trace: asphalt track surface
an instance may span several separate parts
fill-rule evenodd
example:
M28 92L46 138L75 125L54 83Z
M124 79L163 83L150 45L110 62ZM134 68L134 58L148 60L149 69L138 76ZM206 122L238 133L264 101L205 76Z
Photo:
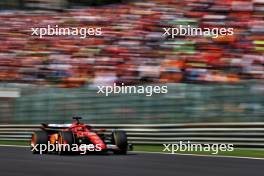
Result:
M194 156L173 155L159 154L135 153L130 153L127 155L73 155L69 156L47 155L33 155L28 148L10 147L6 147L0 146L0 175L3 176L54 176L52 175L61 176L59 175L68 176L88 175L99 176L150 176L259 176L264 176L264 160L257 160L233 158L204 157Z

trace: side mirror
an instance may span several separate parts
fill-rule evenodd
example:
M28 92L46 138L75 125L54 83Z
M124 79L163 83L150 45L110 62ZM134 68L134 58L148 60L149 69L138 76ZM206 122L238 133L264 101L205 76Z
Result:
M89 131L92 127L90 125L85 125L85 126Z

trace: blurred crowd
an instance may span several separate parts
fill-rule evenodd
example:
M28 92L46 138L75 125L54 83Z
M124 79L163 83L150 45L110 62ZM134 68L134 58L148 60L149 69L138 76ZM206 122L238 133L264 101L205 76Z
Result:
M86 7L71 9L65 9L61 12L51 11L21 11L17 10L5 11L0 11L0 82L31 83L45 85L54 85L62 87L77 87L87 84L95 84L102 83L106 84L117 83L136 84L150 82L154 83L165 82L226 83L237 83L243 80L252 79L264 79L264 2L260 0L187 0L183 1L169 0L154 0L148 1L92 7ZM102 27L103 36L91 36L85 39L81 39L76 36L47 36L41 39L36 36L31 36L31 27L45 27L49 25L57 25L61 27ZM203 28L234 28L234 35L215 38L208 36L180 36L174 39L162 37L163 33L163 27L176 27L180 25L188 25Z

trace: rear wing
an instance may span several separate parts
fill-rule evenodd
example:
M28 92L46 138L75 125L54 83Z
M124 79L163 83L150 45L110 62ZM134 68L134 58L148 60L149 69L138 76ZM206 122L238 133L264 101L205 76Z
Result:
M47 131L61 131L70 127L72 125L70 124L45 124L43 123L41 128Z

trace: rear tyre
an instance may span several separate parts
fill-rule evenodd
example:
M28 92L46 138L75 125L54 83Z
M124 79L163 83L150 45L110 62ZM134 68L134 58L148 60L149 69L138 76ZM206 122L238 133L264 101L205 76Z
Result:
M115 149L114 154L126 154L127 152L128 145L126 132L124 131L113 131L112 134L112 143L116 145L119 149L120 150L116 150Z
M31 150L33 154L38 154L47 153L47 147L49 139L48 134L46 131L36 131L32 134L31 139ZM40 144L45 145L47 146L45 146L46 150L43 151L44 148L43 148L39 147L42 145ZM42 149L42 153L40 153L40 148L41 148ZM35 148L32 146L36 146Z
M58 143L61 144L65 144L67 145L62 145L59 151L58 152L59 155L63 155L72 153L71 149L74 143L75 143L75 139L73 133L70 131L66 131L64 132L65 131L59 133L58 141L59 139Z

